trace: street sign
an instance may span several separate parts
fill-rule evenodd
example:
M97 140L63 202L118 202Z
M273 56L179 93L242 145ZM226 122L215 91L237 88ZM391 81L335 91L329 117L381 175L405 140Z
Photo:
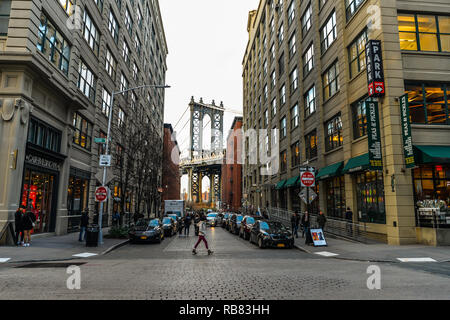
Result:
M304 188L299 194L299 196L305 204L309 204L313 202L317 197L317 194L310 188ZM308 194L309 193L309 202L307 202ZM309 189L309 192L308 191L307 189Z
M111 165L111 155L100 155L100 159L99 164L100 167L110 167Z
M106 138L94 138L94 142L96 143L100 143L105 144L106 142Z
M304 187L310 187L315 186L315 176L314 172L306 171L300 173L300 178L301 186Z
M368 89L369 97L381 97L385 95L385 86L382 55L381 44L381 40L369 40L366 44L366 64Z
M96 188L95 195L96 202L104 202L107 200L108 196L108 189L105 187L101 186Z

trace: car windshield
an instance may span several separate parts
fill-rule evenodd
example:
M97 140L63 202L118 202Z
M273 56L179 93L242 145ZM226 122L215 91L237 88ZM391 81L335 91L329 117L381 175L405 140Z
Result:
M211 218L217 217L217 214L213 213L211 213L206 216L208 217L213 217Z
M175 215L170 215L167 217L169 217L175 220L176 221L177 220L177 216Z
M268 222L263 221L261 222L260 223L260 229L264 230L265 231L276 232L289 230L286 227L279 222L272 222L274 221Z
M243 216L237 216L237 221L239 222L243 220Z
M246 219L246 223L249 224L254 224L255 223L255 219L253 217L249 217Z
M172 220L171 218L167 217L163 219L163 224L171 224Z
M158 227L159 225L159 220L155 219L153 220L151 220L149 224L150 227Z
M137 227L144 227L148 226L149 221L145 219L141 219L137 221L136 224Z
M228 218L229 214L225 214L224 217L224 219Z

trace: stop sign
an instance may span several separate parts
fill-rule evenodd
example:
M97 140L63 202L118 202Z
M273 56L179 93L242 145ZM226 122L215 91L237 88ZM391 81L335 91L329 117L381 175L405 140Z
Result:
M309 187L314 186L315 182L315 177L314 173L307 171L301 173L301 177L300 178L302 186L307 187Z
M95 193L96 202L105 202L108 196L108 190L106 187L100 186L102 187L97 187Z

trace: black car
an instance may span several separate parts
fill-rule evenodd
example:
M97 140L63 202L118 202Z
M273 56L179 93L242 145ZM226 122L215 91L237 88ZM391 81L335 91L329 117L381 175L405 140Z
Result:
M163 228L164 234L165 236L169 236L170 237L177 233L177 227L173 218L171 217L164 217L162 221Z
M141 219L129 230L129 237L132 243L139 242L154 242L161 243L164 237L164 233L162 227L162 225L159 219Z
M239 237L240 237L246 240L249 240L250 238L251 229L252 229L255 222L262 219L262 217L258 216L244 216L244 217L240 225L239 233Z
M257 244L260 248L273 247L293 248L294 244L294 239L292 234L289 229L279 222L263 220L260 220L255 222L251 231L250 236L250 242Z
M229 225L229 231L234 234L238 235L239 233L241 223L244 217L243 215L239 214L233 214L230 220Z

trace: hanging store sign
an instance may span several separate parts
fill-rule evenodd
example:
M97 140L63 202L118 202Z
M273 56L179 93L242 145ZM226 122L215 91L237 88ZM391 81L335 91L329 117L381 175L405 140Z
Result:
M26 154L25 158L25 162L29 164L30 164L45 168L58 171L60 170L60 165L57 163L53 161L45 159L35 155L30 154Z
M369 97L383 97L385 94L385 87L382 56L381 45L381 40L369 40L366 45L366 65L368 85L368 89Z
M369 156L369 170L382 170L383 168L382 160L381 137L380 127L379 123L378 102L366 101L367 121L368 130Z
M405 160L405 164L406 168L410 168L415 167L414 153L412 140L410 120L409 104L408 99L408 94L406 94L400 97L401 126L402 128L403 144L404 154Z

